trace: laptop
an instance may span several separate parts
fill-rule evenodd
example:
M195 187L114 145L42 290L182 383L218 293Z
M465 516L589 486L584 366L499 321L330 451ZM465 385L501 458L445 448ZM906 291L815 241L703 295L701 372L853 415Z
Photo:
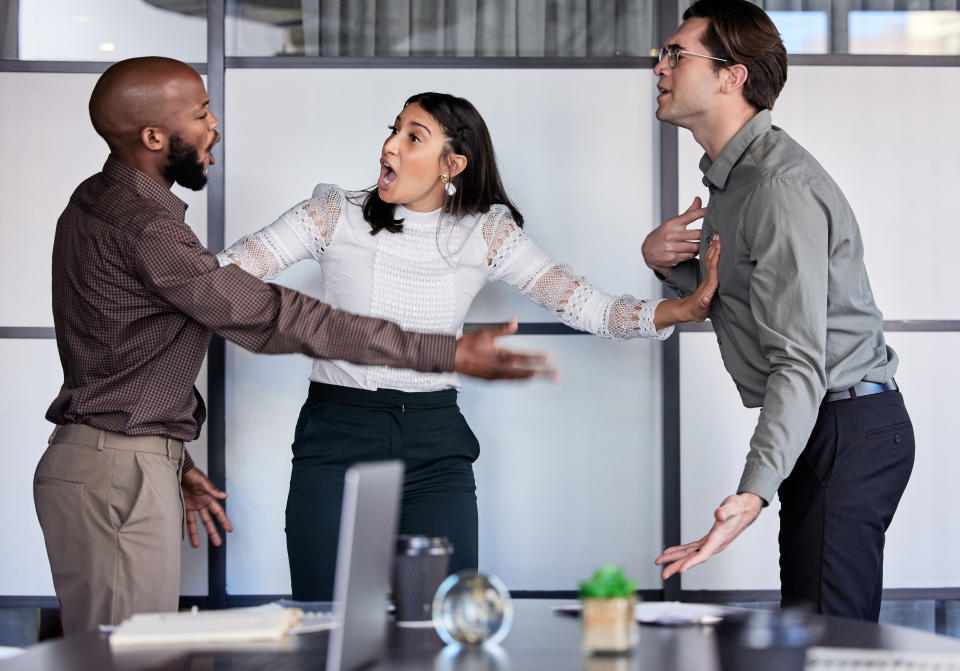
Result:
M346 470L334 586L334 616L336 624L330 635L326 664L326 671L353 671L373 663L381 657L385 648L388 624L387 604L404 470L401 460L355 464Z

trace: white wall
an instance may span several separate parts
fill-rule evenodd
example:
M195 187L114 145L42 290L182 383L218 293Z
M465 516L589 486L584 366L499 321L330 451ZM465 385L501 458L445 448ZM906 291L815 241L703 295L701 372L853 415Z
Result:
M649 70L335 70L245 70L228 72L225 138L227 143L226 236L228 242L265 225L324 180L357 189L375 183L382 141L407 96L426 90L450 92L471 99L490 126L506 187L527 219L526 231L548 252L608 290L654 297L660 290L640 263L640 244L654 217L654 133ZM660 547L660 454L659 347L654 343L611 343L587 336L524 337L515 338L518 347L550 349L565 372L560 385L467 384L459 402L482 444L476 468L480 514L480 566L501 576L512 589L572 589L602 561L618 561L639 577L644 588L660 584L652 560ZM309 362L301 357L258 358L231 347L228 364L228 481L247 501L232 500L231 515L236 525L227 559L228 593L283 593L290 590L282 529L293 425L306 393ZM525 321L553 321L552 316L505 285L488 287L478 299L467 321L495 321L516 315ZM310 292L317 282L318 268L305 262L280 278L281 283ZM555 550L548 563L541 560L544 546Z
M774 124L785 129L818 159L845 192L858 218L864 240L866 264L876 299L886 319L960 319L960 301L950 294L954 272L953 246L948 243L953 219L949 197L960 180L960 164L956 161L960 130L952 111L960 104L960 68L833 67L790 67L788 83L773 112ZM885 587L943 587L960 585L960 569L950 559L960 548L960 521L948 513L958 464L957 441L949 425L957 399L949 387L960 366L960 333L888 333L886 338L902 359L897 376L916 429L917 458L911 479L887 538ZM685 541L700 537L709 529L714 508L736 487L758 411L742 408L737 392L722 366L713 333L686 333L681 336L682 533ZM778 589L777 506L775 501L751 529L719 556L682 578L685 589ZM702 152L688 132L680 130L680 203L685 207L695 194L707 198L697 166Z

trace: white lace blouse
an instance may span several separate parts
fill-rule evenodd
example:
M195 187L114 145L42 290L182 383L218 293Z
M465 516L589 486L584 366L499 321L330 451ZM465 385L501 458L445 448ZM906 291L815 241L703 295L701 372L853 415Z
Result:
M232 262L261 279L273 279L293 263L312 258L320 264L323 288L317 298L335 308L394 321L407 330L460 335L471 302L487 282L503 280L555 314L565 324L606 338L669 337L674 327L656 330L653 321L657 301L638 300L628 294L615 297L600 292L566 266L550 260L515 223L508 208L497 204L485 213L467 216L456 222L436 211L422 214L397 205L394 218L403 219L403 231L397 235L384 230L374 236L354 198L335 185L319 184L311 198L295 206L266 228L240 239L217 256L222 266ZM366 389L386 388L407 391L431 391L460 386L456 373L426 373L383 366L365 366L338 360L314 360L312 381Z

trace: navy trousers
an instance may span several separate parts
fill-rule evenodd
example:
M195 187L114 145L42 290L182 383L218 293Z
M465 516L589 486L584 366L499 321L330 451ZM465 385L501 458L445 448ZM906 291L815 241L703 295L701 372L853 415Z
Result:
M791 473L778 490L781 503L779 538L782 606L809 604L819 613L876 621L879 617L883 576L884 537L909 478L914 460L914 432L899 390L886 392L823 404L810 439Z
M386 390L370 391L313 382L298 419L293 446L292 472L286 511L286 533L293 599L307 601L331 601L345 470L351 463L389 459L403 459L405 474L398 533L448 537L453 546L449 572L477 567L478 528L475 486L472 463L479 456L479 444L456 404L456 390L415 393Z

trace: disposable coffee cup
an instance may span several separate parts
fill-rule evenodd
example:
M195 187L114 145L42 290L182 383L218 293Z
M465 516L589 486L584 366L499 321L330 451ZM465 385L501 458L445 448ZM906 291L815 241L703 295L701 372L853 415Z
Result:
M446 537L433 537L418 535L400 535L397 540L392 589L395 608L395 618L398 623L430 622L432 617L432 602L437 589L448 573L450 556L454 550L452 545Z

